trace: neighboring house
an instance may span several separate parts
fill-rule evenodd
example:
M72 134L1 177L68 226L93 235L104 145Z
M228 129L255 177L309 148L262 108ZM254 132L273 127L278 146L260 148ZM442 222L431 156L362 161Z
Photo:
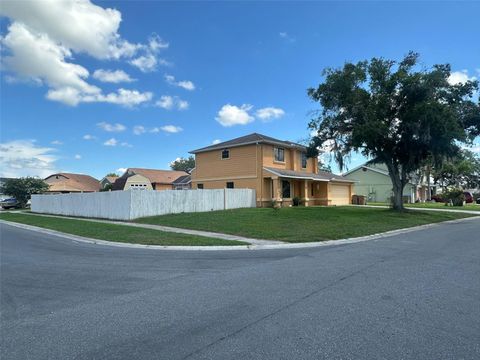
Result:
M176 190L186 190L191 189L191 176L189 175L183 175L185 176L181 176L174 181L173 184L173 188Z
M181 177L189 175L183 171L162 170L135 168L128 168L123 175L116 179L113 185L113 190L131 190L135 189L146 190L174 190L174 182Z
M113 186L113 184L118 178L118 176L107 176L100 180L101 188L104 189L108 186Z
M100 190L100 182L96 179L88 175L69 173L58 173L50 175L43 180L49 185L49 189L47 193L64 193L87 192L95 192Z
M257 206L270 206L273 199L283 206L291 205L294 197L301 198L306 206L313 205L345 205L351 202L353 181L345 179L341 176L326 172L317 170L317 158L307 158L306 147L300 144L276 139L263 135L254 133L239 138L191 151L195 155L196 167L192 171L192 188L199 189L240 188L256 189Z
M359 195L363 195L367 197L367 201L376 202L389 202L393 194L393 188L391 180L389 176L387 167L383 164L370 164L366 163L350 170L343 174L344 177L356 181L355 186L355 194ZM425 179L421 177L413 175L410 181L406 185L403 193L404 201L412 203L418 201L422 202L426 200L428 196L428 186ZM431 185L432 196L435 194L435 186Z

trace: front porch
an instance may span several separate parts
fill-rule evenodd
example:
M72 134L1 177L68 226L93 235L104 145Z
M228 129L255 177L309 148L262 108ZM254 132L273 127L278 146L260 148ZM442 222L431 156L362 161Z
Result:
M300 199L302 206L310 206L321 205L326 206L331 204L331 200L328 199L328 181L317 180L297 179L271 176L271 177L263 177L263 190L262 207L266 207L271 206L273 200L282 207L287 207L293 205L293 199L296 198Z

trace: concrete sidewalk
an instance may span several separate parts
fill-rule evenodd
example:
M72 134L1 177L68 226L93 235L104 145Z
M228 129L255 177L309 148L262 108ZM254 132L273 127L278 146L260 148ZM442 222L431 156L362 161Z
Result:
M404 208L408 210L423 211L433 211L440 212L461 213L477 215L480 215L480 211L468 210L457 210L445 209L427 208L407 207ZM389 206L377 205L347 205L350 206L360 208L381 208L386 209L390 208Z

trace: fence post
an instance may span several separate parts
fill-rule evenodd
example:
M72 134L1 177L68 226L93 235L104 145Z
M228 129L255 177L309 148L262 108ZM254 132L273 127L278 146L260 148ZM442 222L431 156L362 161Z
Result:
M226 210L226 205L227 201L226 196L227 198L227 192L225 187L224 190L224 210Z

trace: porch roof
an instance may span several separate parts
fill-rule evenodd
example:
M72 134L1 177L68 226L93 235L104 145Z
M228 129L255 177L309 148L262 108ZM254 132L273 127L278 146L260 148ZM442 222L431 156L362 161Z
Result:
M309 172L296 171L290 170L267 167L264 167L263 169L277 176L285 178L298 179L329 182L332 181L337 182L335 181L353 183L355 182L351 180L346 179L341 176L333 174L328 172L322 171L317 174Z

